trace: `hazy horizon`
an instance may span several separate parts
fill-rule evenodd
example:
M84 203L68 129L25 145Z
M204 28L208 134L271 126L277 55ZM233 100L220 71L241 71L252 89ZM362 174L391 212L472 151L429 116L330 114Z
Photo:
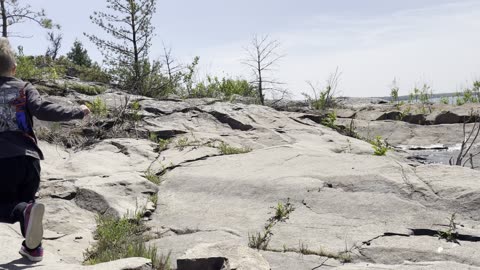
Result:
M158 1L157 13L154 18L156 33L151 52L151 58L159 58L163 53L162 42L170 46L175 57L187 64L196 55L200 56L200 78L207 74L249 78L250 74L241 61L245 56L244 47L248 45L254 34L267 34L282 43L282 52L287 56L278 64L276 76L299 98L301 92L308 92L307 80L323 84L328 77L338 66L342 73L339 93L344 96L388 96L391 83L395 77L400 87L400 95L407 95L417 85L430 84L435 93L460 91L474 80L480 79L480 54L475 50L480 41L480 1L424 0L395 2L378 0L356 1L352 0L334 1L324 1L306 0L293 2L285 0L266 0L259 3L252 0L226 2L218 0L195 1L190 0L168 1ZM61 54L67 53L76 37L83 42L93 60L101 61L101 55L82 33L103 34L99 28L90 22L89 17L95 10L105 10L106 2L90 0L73 2L57 0L26 0L36 9L44 8L50 18L61 25L64 38ZM32 24L17 25L11 30L33 37L28 39L11 38L14 46L22 45L26 54L43 54L47 48L46 31Z

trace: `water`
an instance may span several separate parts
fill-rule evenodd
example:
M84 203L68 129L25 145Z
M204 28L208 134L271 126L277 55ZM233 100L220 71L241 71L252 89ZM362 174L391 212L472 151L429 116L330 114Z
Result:
M409 154L408 158L419 162L425 164L440 164L449 165L451 159L454 164L460 152L461 145L459 144L454 146L448 147L441 145L435 145L423 147L411 146L398 146ZM473 164L476 169L480 171L480 155L473 158ZM470 150L469 154L474 154L480 152L480 145L476 145ZM469 155L462 160L462 166L469 157ZM470 162L466 163L465 167L471 167ZM415 149L422 149L420 150L413 150Z

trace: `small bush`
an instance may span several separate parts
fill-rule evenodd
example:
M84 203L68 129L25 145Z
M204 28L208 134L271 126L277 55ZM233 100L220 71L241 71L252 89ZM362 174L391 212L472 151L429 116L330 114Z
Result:
M70 82L66 83L65 88L68 88L76 91L83 94L88 95L96 95L104 93L107 89L103 86L93 85L81 84L79 83Z
M275 214L274 215L271 219L271 221L282 222L286 221L289 217L290 213L292 213L295 209L293 205L290 201L290 199L287 199L286 203L278 202L277 206L272 208L275 210Z
M192 90L190 97L202 98L205 97L218 98L222 98L228 100L234 95L238 95L248 97L257 97L257 93L253 87L245 80L239 79L223 78L220 80L216 77L212 77L208 76L206 82L202 82L197 84Z
M33 57L35 56L25 56L21 55L17 57L17 64L16 77L21 79L30 81L49 80L54 80L64 75L64 70L60 67L56 67L51 59L41 56Z
M400 90L397 84L396 79L393 80L395 81L393 81L390 93L390 100L392 104L399 104L399 90Z
M441 97L440 102L442 104L448 105L450 102L448 97Z
M336 124L335 123L337 119L337 116L335 111L328 113L324 119L322 119L321 124L323 125L331 128L334 129L336 128Z
M444 231L438 231L438 236L440 239L444 239L448 242L459 242L457 241L458 235L456 217L456 213L453 213L449 219L449 222L448 229Z
M432 91L430 86L426 84L425 83L420 92L420 101L422 104L426 104L430 102L430 98L433 96Z
M377 136L371 143L374 150L374 155L378 156L382 156L386 155L387 151L388 151L388 147L385 141L383 141L381 136Z
M218 148L219 149L221 154L224 155L229 155L242 154L247 153L252 151L252 149L250 148L240 148L234 147L229 145L224 142L222 142Z
M140 114L141 106L138 100L135 100L130 103L131 114L130 115L130 120L132 120L135 124L135 125L140 121L142 117Z
M157 144L157 148L156 151L159 152L165 151L168 147L171 141L170 139L164 139L158 138L157 134L153 133L150 133L149 136L149 140Z
M97 217L97 229L95 233L95 239L97 240L92 249L87 250L85 254L85 264L92 265L126 258L137 257L143 257L151 260L153 265L153 269L160 270L170 270L170 261L169 257L158 256L156 248L152 247L147 247L145 243L148 240L142 234L147 230L141 222L138 214L136 218L132 220L125 217L120 219L107 216L101 216Z
M104 101L98 97L91 103L89 102L87 103L87 107L91 110L92 114L102 116L106 116L108 113L107 105L106 105L105 101Z

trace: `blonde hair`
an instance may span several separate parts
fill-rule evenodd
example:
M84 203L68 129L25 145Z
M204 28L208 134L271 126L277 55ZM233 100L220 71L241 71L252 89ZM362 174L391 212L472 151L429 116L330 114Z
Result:
M16 64L15 55L11 47L8 39L1 36L0 41L0 75L6 75L10 73L14 68Z

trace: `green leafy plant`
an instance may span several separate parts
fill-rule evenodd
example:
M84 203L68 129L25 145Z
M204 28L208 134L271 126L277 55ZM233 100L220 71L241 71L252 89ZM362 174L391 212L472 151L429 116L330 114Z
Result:
M459 242L457 241L458 235L456 217L456 213L453 213L449 219L449 223L446 230L444 231L438 231L438 236L440 239L444 239L448 242Z
M98 97L91 102L87 102L87 107L91 110L92 114L100 116L106 116L108 113L107 105L106 105L105 101L104 101Z
M130 107L132 111L131 118L131 120L135 122L136 123L141 120L141 117L140 112L141 106L138 100L133 100L135 101L131 102Z
M424 84L421 90L420 91L420 101L422 104L426 104L430 102L430 98L432 97L432 91L431 87L427 84Z
M158 142L158 148L159 152L161 152L167 149L169 144L170 144L171 140L169 139L159 139Z
M374 155L379 156L385 156L389 148L387 144L384 140L383 141L381 136L376 136L376 137L371 143L374 150Z
M321 124L328 127L335 129L336 128L336 124L335 123L337 119L337 116L335 111L331 111L333 112L329 112L321 121Z
M392 85L392 86L390 90L390 96L391 100L390 100L392 104L398 104L399 102L399 88L397 84L396 79L394 79Z
M274 222L282 222L286 221L289 217L289 216L295 209L293 205L290 201L290 199L286 199L288 200L284 203L280 202L279 201L276 207L271 207L275 211L273 216L271 217L269 221Z
M267 223L265 224L263 232L259 233L251 234L248 235L249 241L249 247L261 250L267 250L270 241L273 234L272 230L275 225L280 222L284 222L289 219L289 216L295 209L289 198L285 203L279 202L276 207L272 207L274 210L274 215L268 219Z
M257 93L253 87L245 80L240 79L222 78L221 80L217 77L207 76L206 81L198 83L192 90L190 97L195 97L200 98L204 97L221 98L225 100L229 100L233 95L238 95L248 97L257 97Z
M450 102L449 98L447 97L441 97L440 102L441 104L448 105Z
M191 64L187 65L186 69L187 71L183 73L182 72L183 81L186 93L186 96L191 96L193 92L194 88L195 80L195 75L197 71L197 67L199 63L200 57L196 55L193 60Z
M36 56L38 57L30 56L25 56L21 54L16 59L17 63L16 76L21 79L30 81L49 80L53 80L57 79L63 75L64 71L60 68L53 65L53 60L50 59L43 56Z

